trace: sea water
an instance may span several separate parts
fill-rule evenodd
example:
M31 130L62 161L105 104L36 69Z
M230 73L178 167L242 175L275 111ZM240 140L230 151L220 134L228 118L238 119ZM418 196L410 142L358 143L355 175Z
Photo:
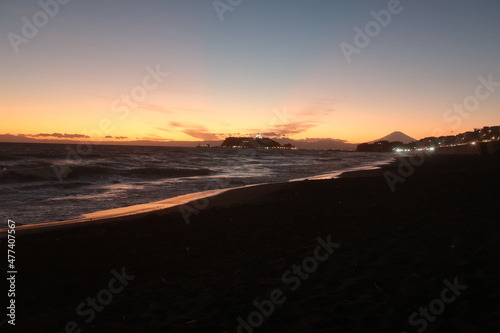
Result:
M0 143L0 226L4 225L9 218L23 225L72 219L91 212L157 201L189 193L261 183L281 182L307 178L328 178L341 171L374 167L394 159L391 154L343 152L323 150L283 150L171 147L164 147L93 145L91 151L84 154L70 154L78 149L77 145L53 144Z

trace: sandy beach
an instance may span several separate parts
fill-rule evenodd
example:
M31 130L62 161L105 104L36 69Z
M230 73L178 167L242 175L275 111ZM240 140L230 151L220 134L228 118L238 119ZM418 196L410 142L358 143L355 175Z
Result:
M40 227L16 227L16 261L17 265L15 326L8 325L3 309L1 331L26 332L371 332L493 332L500 326L500 269L497 264L500 257L500 210L498 204L500 156L496 156L429 158L391 191L384 175L385 171L398 174L397 164L381 170L346 174L339 179L301 181L232 190L182 206L176 206L136 215Z

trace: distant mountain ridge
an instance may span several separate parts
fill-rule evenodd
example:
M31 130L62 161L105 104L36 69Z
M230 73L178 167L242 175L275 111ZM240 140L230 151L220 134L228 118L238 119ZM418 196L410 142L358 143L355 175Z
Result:
M394 142L398 141L403 143L406 144L417 140L399 131L396 131L379 139L368 142L369 143L373 143L381 141L385 141Z
M333 149L340 150L355 151L358 144L349 142L341 139L323 138L293 139L287 138L276 138L274 137L270 139L277 140L281 145L289 144L301 149ZM182 141L171 140L167 141L134 140L128 141L93 141L94 144L115 145L133 145L158 146L194 147L198 145L208 145L213 147L221 145L224 140ZM28 137L21 135L0 134L0 142L14 142L37 143L75 144L81 142L77 140L59 139L40 139ZM383 141L400 141L404 143L408 143L416 140L401 132L394 132L382 138L370 142Z
M295 140L287 138L283 138L278 140L283 144L290 144L295 146L300 149L329 149L346 150L350 150L354 151L356 148L356 144L349 143L344 140L338 139L334 139L326 138L322 139L318 138L319 139L313 139Z

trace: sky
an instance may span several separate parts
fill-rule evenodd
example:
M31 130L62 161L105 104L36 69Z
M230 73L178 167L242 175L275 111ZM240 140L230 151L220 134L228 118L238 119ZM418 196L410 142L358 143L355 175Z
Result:
M392 0L388 1L370 0L307 1L289 0L218 0L214 1L158 0L84 0L2 0L0 4L0 133L35 138L65 138L77 140L152 140L163 141L216 140L231 135L263 135L296 139L315 138L334 138L356 143L377 139L395 131L401 131L417 139L433 135L448 135L487 125L500 125L500 3L496 0Z

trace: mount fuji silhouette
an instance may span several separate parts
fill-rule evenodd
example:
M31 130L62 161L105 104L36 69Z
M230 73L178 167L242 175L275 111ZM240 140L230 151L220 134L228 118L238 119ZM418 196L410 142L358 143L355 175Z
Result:
M402 144L406 144L416 140L413 138L399 131L396 131L383 137L379 139L368 142L368 143L372 143L380 141L386 141L393 142L398 141L404 143Z

